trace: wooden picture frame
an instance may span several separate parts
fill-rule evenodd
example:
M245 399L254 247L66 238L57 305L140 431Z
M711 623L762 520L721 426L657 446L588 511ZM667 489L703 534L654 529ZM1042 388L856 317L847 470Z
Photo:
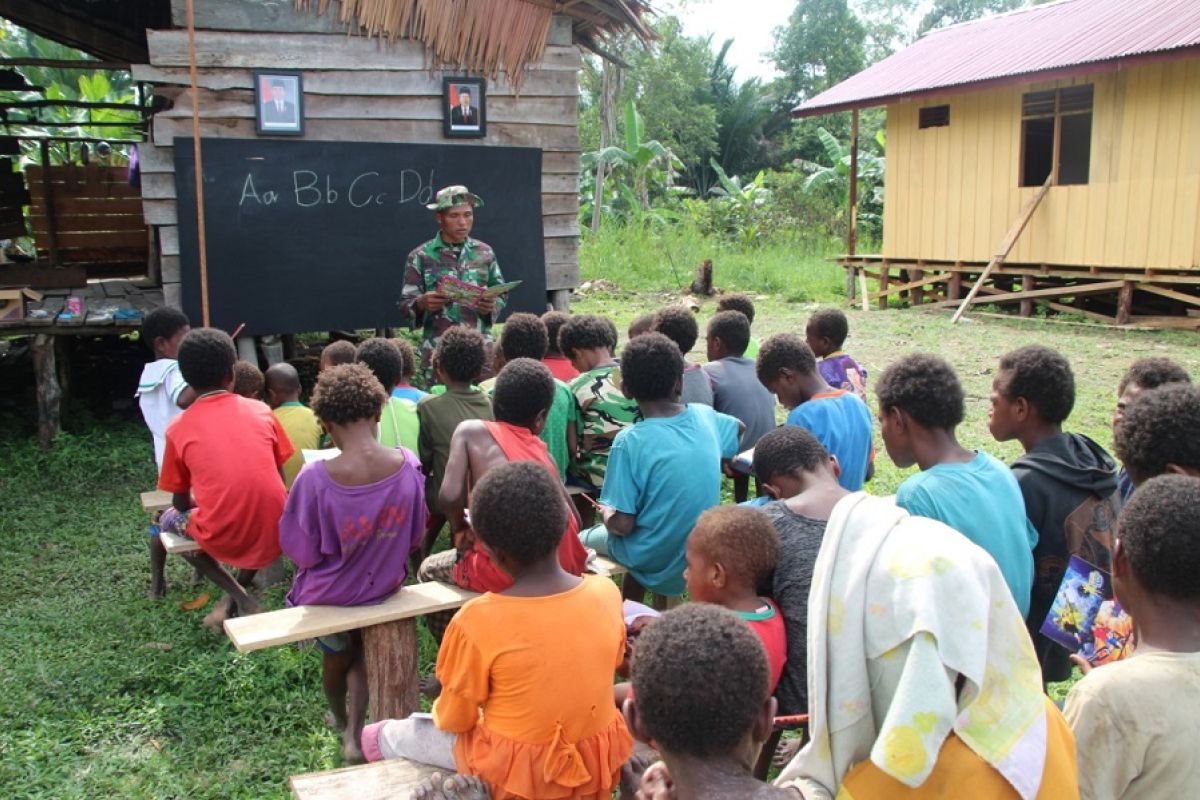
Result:
M478 77L444 77L443 82L443 118L445 138L484 138L486 134L486 80Z
M302 73L297 71L277 70L260 70L254 72L256 116L256 133L260 135L283 136L302 136L304 132L304 102Z

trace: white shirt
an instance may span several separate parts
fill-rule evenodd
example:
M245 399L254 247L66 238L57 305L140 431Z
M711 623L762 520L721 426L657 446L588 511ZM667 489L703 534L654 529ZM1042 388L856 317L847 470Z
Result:
M177 404L178 398L187 385L182 376L176 359L160 358L145 365L139 381L138 389L136 393L144 419L153 437L156 464L160 472L165 446L165 431L169 422L183 410Z

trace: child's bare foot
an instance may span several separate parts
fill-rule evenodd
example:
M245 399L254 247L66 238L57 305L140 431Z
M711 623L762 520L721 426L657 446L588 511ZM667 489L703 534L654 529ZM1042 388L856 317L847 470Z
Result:
M440 696L442 686L436 675L428 675L420 678L419 685L421 695L431 700L436 699Z
M238 616L247 616L263 612L263 606L255 599L251 596L247 595L246 599L237 603L237 612Z
M324 722L330 729L338 733L342 733L346 730L347 722L338 718L332 710L326 710L324 717Z
M148 598L152 600L161 600L165 597L166 591L165 581L152 582L152 583L148 590Z
M231 616L233 606L233 602L229 596L225 596L218 602L213 610L203 618L202 622L205 627L215 634L221 634L223 631L223 622Z
M366 761L364 754L359 743L358 738L353 731L348 728L342 733L342 752L345 763L349 765L361 764Z
M491 795L487 784L478 777L459 774L445 775L436 772L413 789L413 799L418 800L490 800Z

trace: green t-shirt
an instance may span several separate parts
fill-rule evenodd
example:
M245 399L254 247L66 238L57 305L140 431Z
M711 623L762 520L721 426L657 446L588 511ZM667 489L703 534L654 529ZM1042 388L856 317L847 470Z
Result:
M579 440L580 454L577 469L579 476L598 488L603 484L610 447L618 432L640 420L640 413L635 401L625 397L622 391L619 368L615 365L597 368L582 374L573 381L570 388L575 400L574 414Z
M744 358L755 360L758 354L760 347L760 343L758 339L754 337L751 337L747 347L743 355Z
M439 509L438 498L441 483L448 460L452 435L460 422L469 419L493 420L491 401L487 395L475 389L463 390L447 390L443 394L426 396L417 405L417 411L420 422L419 453L423 465L426 469L426 498L429 509L435 512Z
M565 482L567 470L571 461L567 438L567 428L575 413L575 401L570 386L556 378L554 399L546 419L546 423L539 437L546 443L550 454L557 466L560 479Z
M379 442L386 447L393 448L400 445L414 452L418 452L420 426L415 403L410 400L394 397L390 397L382 409L379 427Z

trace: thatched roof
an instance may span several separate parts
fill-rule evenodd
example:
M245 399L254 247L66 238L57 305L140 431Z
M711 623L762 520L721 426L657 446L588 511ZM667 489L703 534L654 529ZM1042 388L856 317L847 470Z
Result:
M460 68L495 78L503 68L514 83L519 84L526 65L542 58L552 17L559 13L572 17L574 43L605 56L604 42L607 38L627 32L644 41L655 37L643 17L650 12L649 0L340 0L338 14L340 21L366 35L390 39L407 38L423 41L436 66ZM325 13L332 0L293 0L298 8Z

